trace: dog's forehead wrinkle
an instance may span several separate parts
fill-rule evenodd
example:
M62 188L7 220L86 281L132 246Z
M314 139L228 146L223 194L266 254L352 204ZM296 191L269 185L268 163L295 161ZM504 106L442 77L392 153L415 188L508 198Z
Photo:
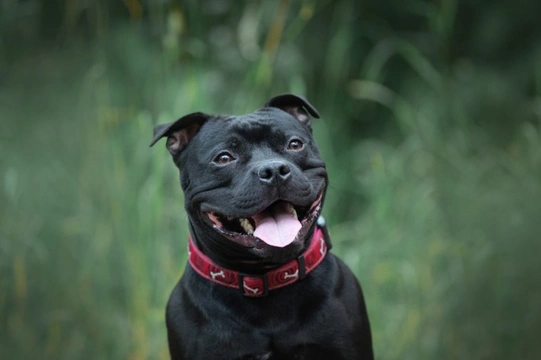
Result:
M256 118L252 118L249 116L244 116L239 118L231 124L231 132L235 133L242 137L244 141L255 142L253 141L259 142L269 137L274 137L282 135L282 131L271 125L273 125L271 121L265 121L264 119Z
M271 143L275 145L283 143L294 134L300 135L302 137L310 137L305 133L308 131L302 123L295 119L289 114L279 109L269 108L264 108L249 114L235 116L233 115L216 117L209 121L202 130L202 135L198 141L207 145L234 149L241 145L246 143L265 146L265 144Z
M254 135L259 133L268 131L272 130L272 126L267 123L256 121L251 121L244 124L237 122L232 125L231 130L244 137L249 138Z

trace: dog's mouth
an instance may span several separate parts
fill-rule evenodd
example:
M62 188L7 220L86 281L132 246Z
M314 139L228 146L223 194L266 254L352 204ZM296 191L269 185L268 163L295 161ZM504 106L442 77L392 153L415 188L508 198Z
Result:
M262 211L251 216L243 217L233 217L213 211L208 212L204 212L204 216L217 232L231 240L248 247L255 247L261 241L273 247L277 247L282 248L292 243L296 240L303 240L319 215L321 210L322 194L320 194L314 202L308 206L298 206L286 201L277 201Z

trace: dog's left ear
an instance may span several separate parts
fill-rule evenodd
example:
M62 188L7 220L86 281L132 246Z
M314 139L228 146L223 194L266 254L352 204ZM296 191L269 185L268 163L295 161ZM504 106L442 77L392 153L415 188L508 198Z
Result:
M200 112L197 112L186 115L175 121L170 123L155 125L153 132L153 138L150 147L152 146L163 137L167 137L167 141L166 146L173 157L179 154L196 134L203 123L207 121L211 116Z
M305 124L310 125L310 118L309 114L315 117L315 118L319 118L320 116L318 112L304 97L298 96L291 94L284 94L272 98L264 105L267 107L275 107L283 110L287 112Z

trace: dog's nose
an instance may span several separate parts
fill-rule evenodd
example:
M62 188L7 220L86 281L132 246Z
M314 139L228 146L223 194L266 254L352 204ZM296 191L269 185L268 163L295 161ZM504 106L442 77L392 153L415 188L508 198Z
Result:
M268 163L264 164L259 168L258 173L259 180L264 183L273 185L277 185L285 181L290 178L291 174L291 170L288 164L284 162L280 161L273 161Z

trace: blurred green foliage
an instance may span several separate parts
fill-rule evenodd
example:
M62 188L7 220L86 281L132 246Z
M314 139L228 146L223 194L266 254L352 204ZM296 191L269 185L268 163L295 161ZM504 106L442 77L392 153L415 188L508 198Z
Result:
M330 174L331 184L324 212L331 227L336 253L345 259L361 280L367 298L377 359L540 359L541 301L540 275L541 185L541 3L530 1L409 0L405 1L349 0L252 1L244 0L162 1L0 0L0 358L8 359L168 359L163 307L185 264L187 228L176 171L164 148L148 149L153 123L170 121L188 112L243 113L259 108L269 96L285 92L305 94L323 115L314 130Z

